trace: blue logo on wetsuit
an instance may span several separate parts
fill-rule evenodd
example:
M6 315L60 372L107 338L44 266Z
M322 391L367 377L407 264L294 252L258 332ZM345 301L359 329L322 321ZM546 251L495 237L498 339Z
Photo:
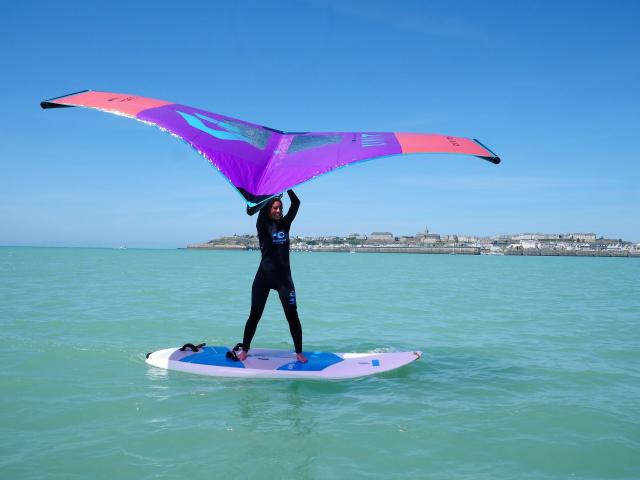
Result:
M274 232L272 235L272 240L274 244L280 244L278 245L285 244L287 241L287 233L283 231L277 231L279 232Z
M294 305L296 305L296 296L295 291L292 290L289 294L289 304Z

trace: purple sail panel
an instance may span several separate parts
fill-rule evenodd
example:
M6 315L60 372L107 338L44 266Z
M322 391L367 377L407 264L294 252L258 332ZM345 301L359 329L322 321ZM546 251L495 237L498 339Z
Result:
M284 135L267 166L258 188L258 194L270 194L279 193L287 189L335 169L346 165L368 159L401 153L400 145L392 133L329 132L317 132L305 134Z
M253 194L257 193L259 181L275 147L279 141L280 134L250 123L183 105L173 104L143 111L137 115L137 119L152 123L180 137L198 151L224 175L235 186Z

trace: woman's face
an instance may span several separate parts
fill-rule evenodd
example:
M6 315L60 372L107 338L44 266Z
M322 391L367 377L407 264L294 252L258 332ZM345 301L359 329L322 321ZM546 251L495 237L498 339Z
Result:
M269 212L269 219L274 220L279 221L282 217L282 202L278 201L275 201L271 204Z

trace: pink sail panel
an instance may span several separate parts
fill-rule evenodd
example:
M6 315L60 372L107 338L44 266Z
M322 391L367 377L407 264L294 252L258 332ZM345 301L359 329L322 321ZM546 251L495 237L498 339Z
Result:
M224 175L245 199L250 213L257 211L269 198L302 183L343 166L371 159L411 153L449 153L473 155L496 164L501 162L499 157L477 140L436 134L380 132L311 132L299 133L285 132L189 106L129 94L89 91L84 91L40 102L43 109L80 106L126 116L158 127L184 140L203 156Z
M404 154L433 152L465 154L483 157L487 155L487 149L482 146L475 141L467 138L433 134L407 133L395 133Z
M86 91L56 99L50 102L61 105L93 108L108 112L127 116L134 117L141 111L170 104L170 102L132 95L92 91Z

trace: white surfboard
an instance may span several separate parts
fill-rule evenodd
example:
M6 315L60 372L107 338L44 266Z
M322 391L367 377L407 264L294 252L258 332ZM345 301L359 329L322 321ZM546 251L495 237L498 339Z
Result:
M222 346L207 346L200 348L197 352L175 348L160 350L147 355L146 363L155 367L217 377L291 378L304 379L347 379L371 375L399 368L416 360L421 357L422 352L356 353L303 352L309 361L305 363L298 362L293 352L287 350L251 348L247 359L243 362L231 360L226 355L230 348Z

